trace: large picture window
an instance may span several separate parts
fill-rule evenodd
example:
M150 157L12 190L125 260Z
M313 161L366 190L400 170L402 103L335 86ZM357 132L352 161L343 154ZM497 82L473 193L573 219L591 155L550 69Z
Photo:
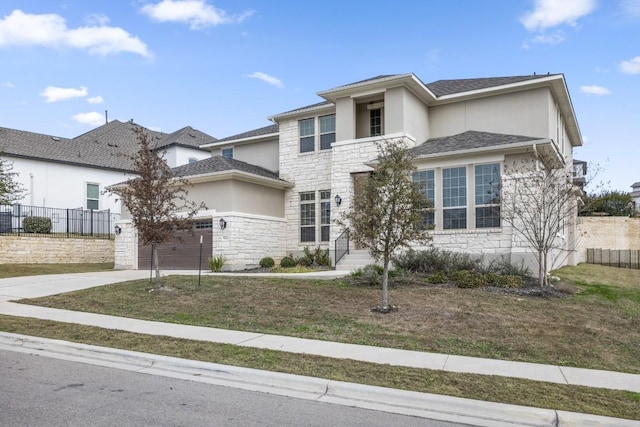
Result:
M434 210L435 202L435 178L433 170L426 170L424 171L417 171L412 174L412 179L418 186L430 203L430 207L423 212L423 225L427 228L435 228L435 214Z
M500 164L494 163L495 164L475 165L475 198L476 228L485 228L500 227Z
M320 139L320 149L323 150L330 149L332 144L336 139L336 130L335 115L328 115L319 117Z
M466 175L466 167L442 169L443 221L443 229L465 229L467 226L467 216L466 203L467 194Z
M315 118L299 120L300 149L300 153L311 152L315 150Z
M315 192L305 192L300 194L300 238L301 242L315 242L316 240L315 230L316 224L315 201Z

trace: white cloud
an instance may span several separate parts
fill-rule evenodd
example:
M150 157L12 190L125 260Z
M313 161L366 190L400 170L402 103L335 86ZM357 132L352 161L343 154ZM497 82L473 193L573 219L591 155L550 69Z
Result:
M564 31L558 31L553 34L539 35L533 38L530 42L541 44L547 44L554 45L562 43L565 39Z
M88 92L87 87L82 86L79 88L64 88L49 86L39 94L45 98L45 102L49 103L76 98L83 97L87 96Z
M16 87L15 84L9 81L5 81L7 82L3 82L0 86L8 88L14 88Z
M612 94L610 90L604 87L595 85L590 85L588 86L582 86L580 87L580 91L587 94L603 96L601 95L607 95Z
M72 117L76 122L83 124L88 124L94 126L99 126L105 123L105 118L103 114L96 112L89 112L87 113L81 113L77 114Z
M103 103L104 100L103 97L99 96L94 96L96 97L91 97L87 98L87 102L91 104L99 104Z
M154 20L161 22L177 22L189 24L190 28L195 30L204 28L210 26L215 26L240 22L253 14L252 10L239 15L229 15L226 11L217 8L209 4L204 0L163 0L156 4L146 4L141 8L141 12Z
M69 47L87 50L91 54L106 55L121 52L126 52L138 54L144 57L152 56L145 43L118 27L112 27L104 25L109 19L102 15L93 15L90 20L94 24L74 29L67 28L64 18L56 14L28 14L16 9L11 14L0 20L0 47L21 46L41 46L55 48Z
M640 74L640 56L637 56L629 60L626 60L621 62L619 67L622 72L626 74Z
M247 75L247 77L252 78L258 79L270 84L279 88L284 88L284 86L283 82L279 79L273 76L271 76L265 73L259 72L254 72L252 73Z
M565 24L572 26L576 26L577 19L589 14L596 8L596 0L535 0L535 6L533 11L529 11L521 18L521 22L529 31L542 30Z
M640 17L640 0L622 0L621 2L621 6L625 14L631 17Z

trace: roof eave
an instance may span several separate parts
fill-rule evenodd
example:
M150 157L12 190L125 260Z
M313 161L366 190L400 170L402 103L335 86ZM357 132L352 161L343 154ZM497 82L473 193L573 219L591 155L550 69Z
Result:
M522 148L544 145L552 145L554 141L544 138L546 139L540 139L500 145L495 145L487 147L481 147L462 150L456 150L444 152L419 155L415 157L415 160L430 160L449 157L454 157L467 156L477 154L482 154L492 152L510 152L521 151Z
M329 104L315 105L307 108L303 108L267 117L267 119L279 125L279 121L285 119L290 119L296 117L309 115L309 113L317 113L323 111L331 111L335 110L335 103Z
M226 171L215 172L186 176L178 177L175 179L183 179L192 184L210 182L231 179L236 179L242 181L261 185L273 188L280 189L292 188L294 185L286 181L278 179L261 176L238 170L230 170Z
M276 133L272 133L236 139L231 139L223 141L218 141L211 143L205 144L200 146L201 149L210 148L214 148L221 147L227 145L239 144L271 139L279 137L279 132L274 132Z

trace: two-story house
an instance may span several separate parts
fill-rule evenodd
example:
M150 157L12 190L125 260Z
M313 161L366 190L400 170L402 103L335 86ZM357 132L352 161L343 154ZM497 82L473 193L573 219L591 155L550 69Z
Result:
M428 218L432 226L433 245L441 248L487 256L514 255L532 264L532 256L524 243L502 219L494 198L485 195L495 193L509 172L507 165L522 159L532 159L547 168L565 168L572 173L572 148L583 143L564 77L560 74L453 80L441 80L426 84L413 74L380 76L319 92L322 102L271 116L273 125L225 138L203 146L212 150L214 158L205 160L196 173L183 169L178 172L191 180L198 194L215 192L219 197L204 200L215 213L212 252L227 256L228 268L235 269L256 265L262 256L280 257L289 253L299 254L305 247L328 247L334 255L335 242L343 231L333 220L349 207L360 180L367 178L377 154L375 142L394 138L404 140L414 151L417 170L412 179L421 182L433 206ZM563 235L567 255L561 263L574 263L573 248L576 221L567 221ZM215 226L222 218L226 227Z

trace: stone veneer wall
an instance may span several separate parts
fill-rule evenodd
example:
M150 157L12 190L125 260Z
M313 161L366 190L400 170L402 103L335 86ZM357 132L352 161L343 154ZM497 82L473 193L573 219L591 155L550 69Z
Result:
M277 262L286 255L286 220L282 218L260 216L238 213L218 213L213 222L215 227L219 218L224 217L228 224L224 230L214 229L212 247L213 256L223 255L226 260L223 270L230 271L258 267L261 259L268 256L273 258Z
M39 237L9 236L0 236L0 264L15 264L22 263L26 264L43 263L105 263L114 262L114 240L100 239L86 239Z
M599 249L640 249L640 218L636 217L632 218L626 217L578 217L578 262L582 263L587 261L586 249L590 248Z
M123 220L116 223L116 226L121 228L120 234L115 237L114 252L114 268L126 270L138 268L137 255L137 238L136 231L132 224L131 220Z

